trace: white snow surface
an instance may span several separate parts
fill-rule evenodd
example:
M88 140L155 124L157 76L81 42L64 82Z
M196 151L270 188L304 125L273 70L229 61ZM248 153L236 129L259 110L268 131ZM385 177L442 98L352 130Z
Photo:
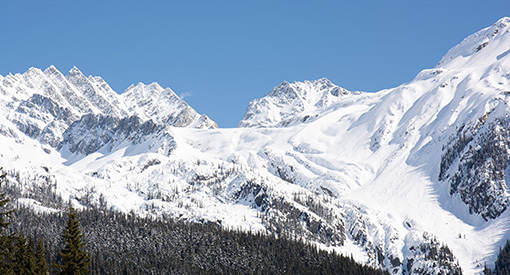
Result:
M495 261L498 249L510 235L510 215L508 210L496 219L486 221L478 215L470 213L468 208L458 197L449 195L448 184L438 180L439 168L443 147L462 125L478 120L490 112L509 117L510 110L510 18L502 18L497 23L467 38L448 52L435 68L421 71L413 80L398 87L373 93L348 92L325 79L300 83L283 83L263 98L250 103L245 117L236 129L218 129L208 118L194 115L191 123L181 121L179 114L193 110L169 89L163 89L157 84L131 86L121 95L116 95L101 77L86 78L74 67L66 78L52 66L44 71L32 68L23 74L0 76L0 165L6 169L16 169L29 174L42 173L41 167L48 167L56 179L58 193L79 203L77 199L87 195L94 204L103 196L110 208L125 212L134 211L140 215L168 216L190 221L214 221L230 228L261 231L267 231L259 215L263 209L254 204L254 197L237 195L247 181L267 186L272 196L291 199L298 194L310 196L321 202L334 214L343 217L347 239L343 246L328 246L368 264L378 265L371 255L370 246L380 245L386 253L398 256L402 262L409 254L410 248L419 244L424 233L433 235L450 248L466 275L481 273L484 263L490 264ZM176 144L169 152L160 150L161 136L148 136L138 143L126 142L115 146L113 150L101 149L88 155L66 153L65 143L61 150L49 145L39 136L30 137L20 129L19 122L45 129L57 116L29 107L27 116L14 111L35 93L39 93L59 103L76 121L85 113L110 114L120 117L136 114L142 119L175 126L166 130ZM53 129L57 138L70 125L62 119ZM356 240L354 232L363 226L369 245ZM25 199L24 204L36 205L40 211L51 211ZM379 266L392 269L388 261Z

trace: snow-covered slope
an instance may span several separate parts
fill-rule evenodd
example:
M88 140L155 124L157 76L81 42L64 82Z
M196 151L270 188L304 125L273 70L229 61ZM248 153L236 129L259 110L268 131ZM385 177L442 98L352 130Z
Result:
M509 199L510 106L510 18L502 18L495 24L467 38L448 52L435 68L421 71L413 80L398 87L374 93L347 92L324 79L299 83L283 83L262 98L252 101L237 129L207 129L215 125L203 116L195 115L170 91L156 84L131 86L122 96L115 96L101 79L88 77L88 82L76 72L64 78L52 67L43 72L33 69L22 75L0 77L0 137L1 151L0 166L19 171L21 176L11 178L21 184L40 177L55 177L57 191L81 205L104 205L121 211L200 222L211 221L229 227L303 237L327 249L333 249L397 274L419 273L423 274L456 273L460 267L465 274L480 273L484 264L494 262L498 248L510 235ZM165 106L173 106L178 112L169 111Z

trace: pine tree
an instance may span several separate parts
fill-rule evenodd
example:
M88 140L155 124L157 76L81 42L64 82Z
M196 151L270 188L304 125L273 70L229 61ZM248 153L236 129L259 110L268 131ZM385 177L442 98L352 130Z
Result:
M491 275L493 274L492 270L488 267L487 267L486 263L484 263L484 267L483 274L486 275Z
M510 241L508 240L507 240L504 246L504 247L499 249L499 253L497 259L495 263L495 268L493 273L498 274L510 274Z
M60 275L72 275L85 274L89 273L90 259L88 255L85 251L83 235L80 230L76 212L72 206L70 206L69 213L69 219L66 227L63 232L62 236L65 246L59 253L62 263L63 264L55 266L60 269Z
M36 264L35 273L38 275L45 275L49 274L49 272L45 254L45 252L42 240L40 238L36 248Z
M30 271L30 274L36 274L36 261L34 248L34 244L32 236L30 236L27 243L26 242L27 260L25 263L26 267L26 269Z
M6 192L2 192L0 195L0 274L13 274L12 266L13 256L13 239L13 235L6 235L4 231L9 225L9 219L13 210L8 208L9 199L6 194ZM0 167L0 186L4 182L6 175Z
M25 259L24 258L26 254L25 247L25 239L20 235L16 243L15 248L16 252L15 254L15 258L13 264L13 268L14 274L18 275L19 274L23 274L24 270L24 263Z
M17 239L16 246L15 245L16 250L15 257L13 265L14 274L18 275L28 275L35 274L35 258L33 246L33 242L31 236L28 242L22 235L19 235Z

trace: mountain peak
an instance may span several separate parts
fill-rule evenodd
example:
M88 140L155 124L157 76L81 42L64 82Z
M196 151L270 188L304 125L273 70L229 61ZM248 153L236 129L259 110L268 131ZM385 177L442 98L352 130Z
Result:
M323 78L325 77L315 80L310 81L310 82L318 84L335 85L327 78Z
M158 84L160 83L154 82L153 82L148 85L145 85L151 89L151 91L160 91L164 90L161 85Z
M135 85L133 84L128 87L122 94L122 96L142 99L143 98L154 98L158 96L159 96L164 89L156 82L152 82L152 83L147 85L143 82L139 82Z
M286 81L282 81L279 85L272 89L266 96L280 97L285 95L293 97L301 97L305 98L309 96L309 91L313 93L315 92L320 93L325 89L336 87L329 79L325 78L321 78L316 80L295 81L291 83Z
M217 128L216 123L207 117L201 116L183 100L178 97L170 88L162 88L157 82L153 82L147 85L141 82L137 84L129 86L121 95L128 108L129 112L134 113L144 119L151 119L158 123L165 123L177 127L210 128Z
M52 74L58 72L59 72L57 68L53 65L50 66L44 70L44 73L47 74Z
M318 86L330 87L335 86L329 79L325 78L322 78L314 80L294 81L291 83L285 80L281 82L281 83L271 90L277 90L288 87L293 86L303 85L304 84Z
M506 16L501 18L494 24L496 25L503 24L507 25L510 24L510 17L506 17Z
M39 69L34 67L30 67L23 75L25 77L36 77L37 75L41 75L44 73Z
M74 66L70 69L68 74L71 75L83 75L81 71L75 66Z
M262 98L253 100L249 105L245 115L237 127L273 127L286 126L298 121L308 120L309 117L314 116L322 109L336 102L341 95L349 94L348 91L335 85L328 78L321 78L317 80L305 81L301 82L297 81L291 83L284 81L273 89Z
M56 68L53 64L51 65L46 69L51 69L58 70Z
M483 66L491 63L504 57L509 50L510 40L510 17L503 17L496 22L496 23L473 34L464 39L461 43L450 49L444 57L440 61L436 67L446 67L450 69L456 69L468 67L474 67Z
M283 80L280 84L275 87L275 88L278 87L283 86L287 86L291 84L288 82L289 81Z

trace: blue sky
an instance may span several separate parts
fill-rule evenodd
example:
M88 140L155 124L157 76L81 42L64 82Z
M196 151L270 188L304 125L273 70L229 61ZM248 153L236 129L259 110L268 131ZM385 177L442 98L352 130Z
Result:
M74 64L86 75L100 75L118 92L124 91L130 84L158 82L164 87L170 87L200 113L206 113L222 127L235 127L252 99L261 97L280 82L309 80L326 77L336 84L350 90L375 91L396 86L413 79L420 70L433 67L448 50L467 36L493 23L503 16L510 16L510 0L470 1L437 0L425 1L239 1L49 1L1 1L0 10L0 74L24 72L30 67L45 68L53 64L65 74Z

